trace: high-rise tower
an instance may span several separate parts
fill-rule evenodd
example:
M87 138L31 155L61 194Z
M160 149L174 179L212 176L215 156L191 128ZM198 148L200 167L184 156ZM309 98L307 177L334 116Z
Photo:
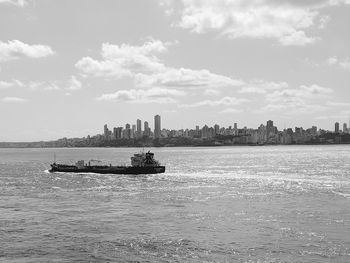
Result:
M137 127L136 132L137 137L141 137L142 136L142 132L141 128L142 124L140 119L137 119L137 124L136 122Z
M336 122L335 125L335 133L339 133L339 122Z
M154 118L154 137L156 138L160 138L161 136L161 117L159 115L155 115Z

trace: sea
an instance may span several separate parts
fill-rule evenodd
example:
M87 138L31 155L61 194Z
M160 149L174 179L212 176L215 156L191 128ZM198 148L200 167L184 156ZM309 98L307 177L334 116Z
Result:
M350 263L350 145L328 145L324 146L262 146L163 148L144 149L154 151L156 159L166 166L165 174L149 175L115 175L59 173L48 173L55 154L58 163L73 163L79 160L98 160L116 165L129 164L131 155L143 149L131 148L88 148L0 149L0 262L204 262L333 262Z

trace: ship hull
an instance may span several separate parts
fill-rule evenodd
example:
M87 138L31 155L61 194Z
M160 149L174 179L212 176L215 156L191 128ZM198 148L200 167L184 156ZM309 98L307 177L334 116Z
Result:
M87 166L80 168L76 166L64 165L59 165L55 164L57 165L51 165L51 169L48 171L52 173L55 172L79 173L87 173L110 174L135 174L133 175L140 174L151 174L164 173L165 171L165 166L140 167L128 166Z

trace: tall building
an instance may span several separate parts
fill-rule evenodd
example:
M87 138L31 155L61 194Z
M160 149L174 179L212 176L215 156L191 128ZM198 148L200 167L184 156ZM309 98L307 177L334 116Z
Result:
M108 128L106 123L104 126L104 133L103 133L105 138L107 138L108 134Z
M116 140L117 138L117 134L118 132L116 127L114 127L113 130L113 140Z
M271 120L267 121L266 129L267 128L268 129L273 127L273 122L274 121Z
M117 127L116 130L115 135L117 140L118 139L122 139L123 129L123 127Z
M238 128L237 123L234 123L234 135L238 135Z
M131 138L135 138L136 130L136 125L132 125L131 136Z
M268 120L267 123L266 127L267 137L269 138L270 136L275 134L275 128L273 124L273 121L272 120Z
M130 139L131 137L131 131L130 124L127 123L125 126L125 129L123 131L123 138L126 139Z
M348 131L347 127L347 123L343 123L343 133L347 133Z
M137 137L141 137L142 133L141 127L142 123L141 125L141 120L139 119L137 119Z
M339 133L339 122L336 122L335 125L335 133Z
M149 124L146 120L144 123L144 131L143 135L147 137L151 136L150 135L150 131Z
M154 118L154 138L160 138L161 136L161 117L159 115L155 115Z
M220 126L217 124L215 124L214 127L214 131L215 135L219 134Z

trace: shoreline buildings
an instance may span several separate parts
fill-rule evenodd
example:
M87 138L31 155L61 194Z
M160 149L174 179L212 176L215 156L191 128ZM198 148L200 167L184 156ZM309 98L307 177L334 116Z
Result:
M142 123L141 119L137 119L135 125L126 124L125 128L121 127L115 127L109 131L107 124L104 125L103 132L103 140L107 141L130 140L155 140L185 139L189 142L212 141L218 144L222 143L227 144L248 144L253 145L276 144L291 144L320 143L327 142L332 143L332 139L336 144L340 139L336 139L340 136L332 138L323 135L327 134L332 134L339 135L350 134L350 130L345 122L341 131L339 122L334 123L334 131L330 132L325 130L319 129L315 126L305 129L302 127L286 128L281 131L275 126L272 120L267 120L266 125L262 124L256 129L244 127L238 129L238 124L234 122L233 126L225 127L221 127L216 123L212 128L205 124L201 129L198 125L193 129L188 129L172 130L161 128L161 115L154 115L154 128L152 132L148 122L144 120L144 128L142 131Z

